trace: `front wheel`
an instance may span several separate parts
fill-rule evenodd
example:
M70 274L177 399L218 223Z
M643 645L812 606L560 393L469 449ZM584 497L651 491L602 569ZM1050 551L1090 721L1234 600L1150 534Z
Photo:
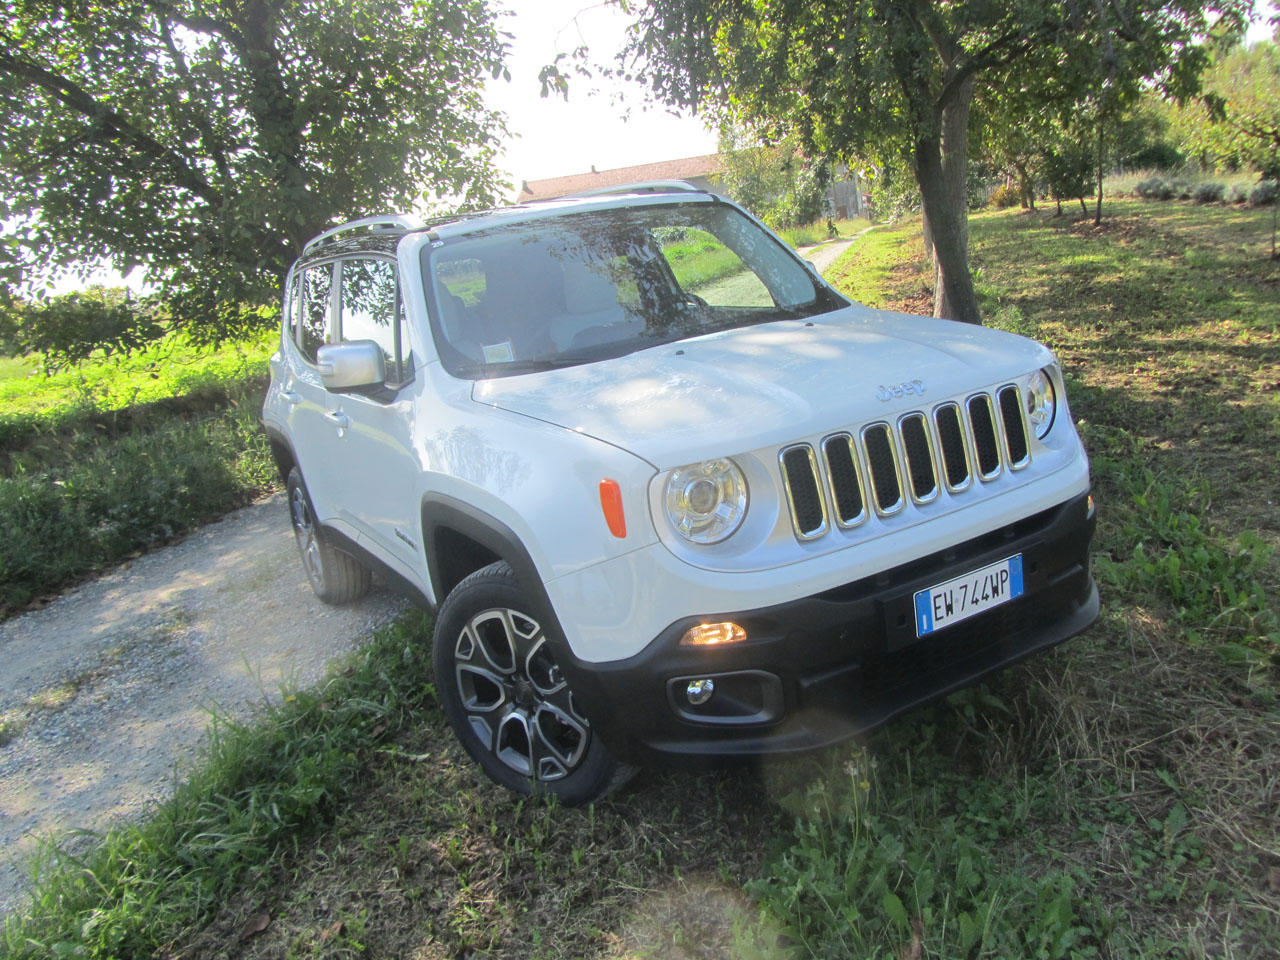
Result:
M463 745L491 779L517 793L552 793L569 806L597 800L627 780L633 771L617 763L593 731L555 660L552 647L512 569L503 561L473 572L450 592L440 609L433 641L433 662L437 689L447 720Z
M314 518L314 511L299 469L295 466L289 472L286 488L295 540L309 581L317 598L328 604L344 604L360 599L368 592L371 584L371 571L352 557L324 541Z

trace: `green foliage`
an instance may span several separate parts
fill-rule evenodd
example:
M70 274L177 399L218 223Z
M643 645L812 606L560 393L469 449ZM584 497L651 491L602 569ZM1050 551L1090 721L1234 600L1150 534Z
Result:
M213 342L263 327L285 271L308 238L335 221L413 205L436 196L458 196L467 205L488 203L502 189L491 163L504 126L479 95L485 78L501 76L506 48L487 0L354 0L336 5L325 0L210 5L196 0L122 0L106 4L42 0L7 3L0 45L0 217L6 221L6 243L0 249L0 276L11 281L20 266L28 283L105 259L123 273L140 264L173 323Z
M199 412L224 403L264 373L266 359L275 348L278 336L274 331L251 342L224 346L216 351L194 347L184 336L176 333L132 354L94 360L58 372L28 371L25 375L0 380L0 453L9 453L45 439L79 431L110 432L125 424L148 420L150 412ZM43 367L43 362L32 357L28 362Z
M783 230L816 221L821 214L825 179L804 159L793 139L769 146L753 143L743 132L728 126L721 130L719 153L722 167L715 179L734 200L742 204L774 230Z
M1280 621L1268 600L1262 579L1274 553L1254 532L1245 529L1231 538L1205 525L1199 514L1200 506L1214 498L1204 481L1160 476L1147 465L1152 461L1142 442L1126 431L1085 424L1084 436L1093 454L1092 466L1098 483L1106 489L1117 524L1107 551L1096 559L1095 567L1099 581L1106 587L1133 602L1143 597L1170 605L1189 642L1280 649Z
M1231 169L1250 167L1270 177L1280 177L1280 45L1273 41L1262 41L1249 46L1237 45L1216 58L1206 74L1204 101L1179 112L1178 122L1190 149L1210 161Z
M964 187L969 104L1009 99L1020 103L1034 99L1065 114L1089 99L1096 121L1116 116L1126 94L1135 96L1145 78L1157 78L1179 97L1193 93L1208 54L1199 40L1211 29L1239 29L1252 8L1251 0L1231 0L1209 13L1197 0L1145 0L1125 6L1016 0L979 4L934 4L833 0L741 4L733 0L652 0L640 10L623 62L665 102L708 106L723 119L746 125L771 139L795 131L807 156L884 166L906 165L917 178L941 277L937 306L954 318L980 323L967 261ZM1000 116L1017 117L1017 109L1001 109Z
M409 723L425 704L429 687L429 622L423 615L410 615L379 634L318 692L296 691L254 724L216 718L203 757L170 798L145 823L117 828L83 856L50 848L42 864L31 911L6 917L0 946L8 958L63 956L106 958L162 955L171 941L217 909L240 883L265 883L273 862L297 846L300 839L332 822L361 787L362 752Z
M1206 182L1198 185L1194 188L1193 195L1195 200L1200 203L1213 203L1220 202L1223 198L1226 188L1224 184L1216 182Z
M5 536L0 539L0 613L12 612L39 594L197 526L271 488L276 479L274 462L257 420L257 407L252 397L242 406L212 418L189 422L176 421L153 430L128 433L114 441L100 442L92 435L72 437L61 446L57 463L35 472L19 466L0 480L0 515L5 516Z
M1139 182L1134 188L1137 195L1145 199L1167 200L1172 198L1176 192L1174 186L1168 181L1159 177L1153 177Z
M1051 197L1058 201L1085 197L1093 193L1093 159L1088 151L1079 141L1064 137L1057 144L1047 147L1044 152L1044 175L1048 184Z
M680 241L664 243L662 249L680 286L687 290L696 291L698 287L740 272L744 269L741 259L714 236L700 230L687 230Z
M1000 853L1003 841L1025 830L1048 785L1040 781L1001 784L955 772L947 758L930 749L930 727L912 724L912 733L927 735L921 740L902 742L906 755L879 751L877 757L855 752L844 768L844 779L817 780L784 802L797 814L789 844L750 887L799 948L794 957L886 957L895 955L900 944L915 943L917 955L1034 957L1043 960L1095 956L1098 948L1084 919L1076 879L1062 870L1030 870L1013 865Z
M1280 197L1280 182L1273 180L1264 180L1256 185L1249 193L1248 202L1253 206L1263 206L1274 205Z
M129 354L161 338L165 333L165 326L158 320L153 302L136 300L126 289L93 287L85 291L25 304L15 304L6 311L10 324L6 339L12 352L22 354L38 353L44 356L47 369L54 370L62 366L81 363L95 355Z
M1002 184L993 191L988 200L989 205L997 209L1004 209L1020 204L1020 194L1018 188L1010 184Z

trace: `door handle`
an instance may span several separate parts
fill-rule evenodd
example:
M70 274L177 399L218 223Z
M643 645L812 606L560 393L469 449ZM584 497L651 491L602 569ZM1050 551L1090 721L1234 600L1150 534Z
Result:
M325 412L324 417L340 430L346 429L349 425L349 419L341 410L333 412Z
M282 398L291 406L296 406L300 399L298 394L290 389L286 388L281 391Z

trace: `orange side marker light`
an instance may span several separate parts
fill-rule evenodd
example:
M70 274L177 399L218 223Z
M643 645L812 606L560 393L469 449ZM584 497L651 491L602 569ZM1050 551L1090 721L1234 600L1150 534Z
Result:
M609 529L613 536L622 539L626 538L626 527L624 511L620 486L616 480L608 479L602 479L599 487L602 510Z

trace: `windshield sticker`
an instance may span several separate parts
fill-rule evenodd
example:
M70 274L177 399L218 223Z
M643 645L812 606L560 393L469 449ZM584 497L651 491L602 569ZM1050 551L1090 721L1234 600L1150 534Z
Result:
M504 341L504 342L483 347L484 358L486 363L499 363L510 362L515 359L513 349L510 341Z

